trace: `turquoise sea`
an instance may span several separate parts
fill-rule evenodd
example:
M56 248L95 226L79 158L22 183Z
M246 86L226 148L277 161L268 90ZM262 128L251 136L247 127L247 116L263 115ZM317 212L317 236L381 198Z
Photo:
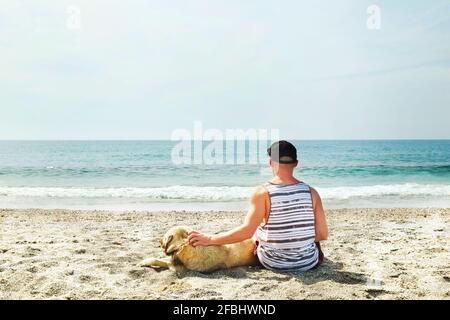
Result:
M203 164L174 164L171 151L178 142L170 141L0 141L0 208L63 208L133 210L163 210L167 209L206 210L244 209L254 187L271 178L265 153L258 154L262 163ZM328 207L450 207L450 140L377 140L355 141L299 141L292 141L297 145L300 161L296 177L317 189ZM243 157L249 159L249 150L245 149ZM208 142L203 142L203 148L208 147Z

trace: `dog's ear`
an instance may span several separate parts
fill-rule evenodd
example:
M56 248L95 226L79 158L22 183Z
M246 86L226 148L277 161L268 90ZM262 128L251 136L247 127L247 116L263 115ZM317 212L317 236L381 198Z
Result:
M175 240L177 241L172 241L174 236L170 235L167 240L163 248L166 254L170 254L178 250L179 250L183 243L182 243L178 237Z
M161 246L164 250L168 250L167 249L170 245L173 239L173 235L169 235L167 239L165 240L167 241L164 241L164 237L161 241Z

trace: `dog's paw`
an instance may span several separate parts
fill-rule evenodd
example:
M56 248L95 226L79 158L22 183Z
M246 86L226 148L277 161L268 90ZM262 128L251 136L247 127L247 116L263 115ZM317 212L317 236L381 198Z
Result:
M152 267L154 268L158 266L155 266L155 260L157 259L151 258L147 258L149 259L145 259L141 261L138 265L138 266L143 267Z
M139 264L143 267L148 267L156 269L165 268L169 268L171 265L172 264L168 261L161 259L151 258L149 258L144 260Z

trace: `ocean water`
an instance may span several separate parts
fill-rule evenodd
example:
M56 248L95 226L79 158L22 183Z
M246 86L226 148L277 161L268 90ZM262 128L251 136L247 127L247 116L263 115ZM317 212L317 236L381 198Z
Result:
M261 163L221 164L175 164L172 160L171 153L177 142L169 141L0 141L0 208L61 208L129 210L244 210L254 187L270 179L271 172L266 154L260 152ZM371 140L367 141L292 141L298 149L300 165L295 176L318 190L326 207L450 207L450 140ZM244 153L235 151L234 156L249 160L250 156L247 148Z

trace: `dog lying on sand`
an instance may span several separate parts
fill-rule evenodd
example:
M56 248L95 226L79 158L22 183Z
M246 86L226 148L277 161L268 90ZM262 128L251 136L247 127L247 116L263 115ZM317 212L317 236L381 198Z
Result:
M161 259L151 258L143 260L140 265L153 268L168 268L172 270L179 271L184 267L190 270L202 272L211 272L216 270L241 266L253 265L257 264L257 258L253 253L255 244L251 238L244 241L233 244L216 246L199 246L195 247L189 244L187 237L190 230L188 227L179 226L169 229L163 237L160 242L165 254L170 258Z

